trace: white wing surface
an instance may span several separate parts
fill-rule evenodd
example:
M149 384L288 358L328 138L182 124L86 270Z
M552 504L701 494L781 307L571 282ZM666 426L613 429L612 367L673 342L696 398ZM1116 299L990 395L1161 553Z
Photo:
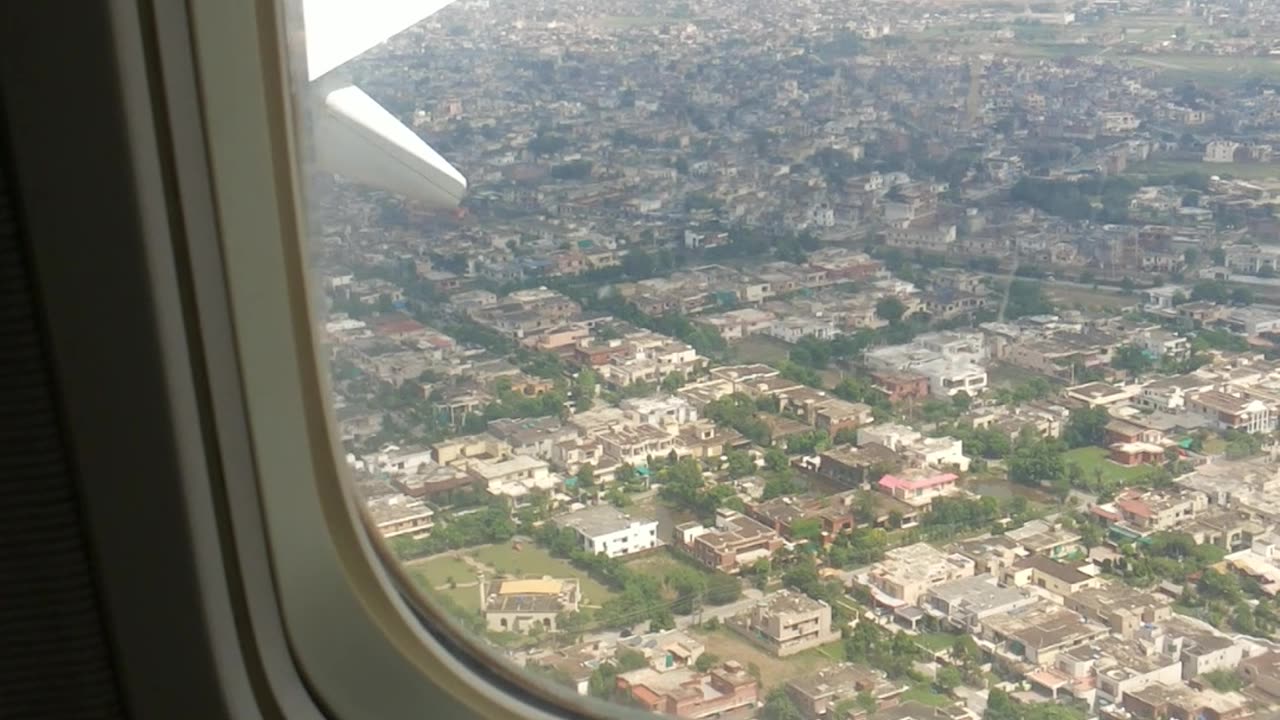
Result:
M449 4L453 0L303 0L303 7L308 73L317 101L316 138L318 158L325 168L348 178L400 194L431 207L444 209L456 207L466 190L466 179L417 135L357 87L327 82L322 78L336 68Z

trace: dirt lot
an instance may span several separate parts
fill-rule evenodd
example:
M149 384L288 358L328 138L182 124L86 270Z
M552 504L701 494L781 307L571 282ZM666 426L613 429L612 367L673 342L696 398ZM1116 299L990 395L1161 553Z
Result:
M801 676L832 664L833 659L814 651L809 651L785 658L776 658L724 627L710 633L698 632L697 636L706 645L706 651L726 660L731 659L739 661L745 666L755 664L760 670L760 677L763 685L769 688L780 685L791 679Z

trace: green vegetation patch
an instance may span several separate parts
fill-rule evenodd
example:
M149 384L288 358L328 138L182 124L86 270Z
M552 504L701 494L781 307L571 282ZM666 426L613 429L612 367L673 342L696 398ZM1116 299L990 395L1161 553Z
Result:
M591 605L599 605L617 595L581 570L575 568L566 561L553 557L545 550L531 544L525 544L518 550L510 545L491 545L474 551L471 555L481 562L494 568L499 574L525 578L531 577L578 578L586 602Z
M1100 473L1104 481L1127 483L1138 482L1156 469L1151 466L1143 465L1130 467L1120 465L1109 460L1107 450L1099 447L1081 447L1063 453L1063 459L1066 464L1073 464L1079 467L1085 478L1092 479Z

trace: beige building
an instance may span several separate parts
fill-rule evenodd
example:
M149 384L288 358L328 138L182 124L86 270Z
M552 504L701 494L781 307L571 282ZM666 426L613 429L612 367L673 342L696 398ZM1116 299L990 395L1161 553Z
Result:
M749 612L732 619L729 624L733 628L779 657L786 657L837 639L840 635L831 630L832 609L827 603L813 599L803 593L794 590L784 589L776 592L759 601Z
M897 705L907 686L888 680L884 672L851 663L843 662L791 680L785 684L785 690L805 720L818 720L837 717L835 713L836 705L849 700L855 700L864 692L875 701L876 711Z
M925 543L918 543L888 550L884 558L875 564L868 573L857 580L870 588L877 603L888 607L915 606L927 590L940 584L975 575L975 564L973 560L959 553L945 553Z
M537 628L545 632L557 631L556 618L561 613L574 612L578 610L580 599L579 581L573 578L563 579L539 579L502 579L489 582L482 579L479 585L481 602L488 629L497 632L529 632Z

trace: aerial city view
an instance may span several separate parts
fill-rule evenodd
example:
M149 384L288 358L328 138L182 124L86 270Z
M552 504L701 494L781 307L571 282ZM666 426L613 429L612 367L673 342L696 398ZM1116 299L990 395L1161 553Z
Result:
M1280 3L1273 0L532 0L460 0L352 63L351 78L457 167L469 185L459 208L446 212L330 175L318 177L311 234L337 420L356 494L423 599L477 640L543 680L586 695L683 718L787 720L1236 720L1280 717L1280 34Z

